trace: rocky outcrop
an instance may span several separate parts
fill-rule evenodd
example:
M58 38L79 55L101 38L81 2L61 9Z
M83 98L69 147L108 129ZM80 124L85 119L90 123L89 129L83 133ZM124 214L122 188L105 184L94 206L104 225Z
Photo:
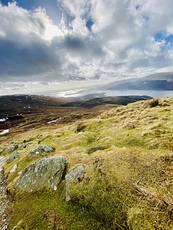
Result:
M17 181L15 185L16 190L21 190L26 192L30 192L38 190L45 187L52 188L56 190L58 185L64 177L68 166L68 161L65 157L61 156L58 157L42 158L33 163L24 169L22 173Z
M7 161L7 163L10 163L14 161L15 159L20 158L18 151L16 151L12 153L9 157Z
M65 178L66 186L66 201L69 201L71 199L70 196L70 185L74 180L78 179L80 181L84 178L85 170L83 165L79 165L73 169L67 174L66 174Z
M54 151L54 148L50 147L52 146L44 145L40 145L37 149L31 150L28 155L28 157L33 157L31 156L39 154L40 155L44 153L50 153Z

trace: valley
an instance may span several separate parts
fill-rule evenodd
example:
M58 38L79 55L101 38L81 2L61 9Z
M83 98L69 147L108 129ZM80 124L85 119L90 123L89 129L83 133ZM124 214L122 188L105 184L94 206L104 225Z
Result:
M96 116L102 112L110 109L114 107L125 105L132 102L144 99L148 99L150 97L135 96L113 97L101 97L91 99L79 98L60 98L41 96L17 95L10 96L0 96L0 134L8 133L9 128L10 130L10 134L18 132L22 132L45 126L46 127L71 123L81 119L88 119Z

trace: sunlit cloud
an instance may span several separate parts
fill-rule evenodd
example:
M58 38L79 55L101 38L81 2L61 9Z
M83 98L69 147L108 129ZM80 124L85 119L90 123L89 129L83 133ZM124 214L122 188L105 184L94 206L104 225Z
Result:
M21 88L20 82L37 82L39 87L48 87L43 84L39 85L38 82L51 82L76 81L78 82L95 80L102 82L123 78L140 77L158 72L173 71L173 21L171 9L172 5L172 0L136 0L111 0L107 1L101 0L57 0L57 19L56 24L47 12L45 7L40 6L32 10L28 10L18 6L17 2L13 2L6 5L0 4L0 82L19 82L19 88ZM30 87L28 83L26 88Z

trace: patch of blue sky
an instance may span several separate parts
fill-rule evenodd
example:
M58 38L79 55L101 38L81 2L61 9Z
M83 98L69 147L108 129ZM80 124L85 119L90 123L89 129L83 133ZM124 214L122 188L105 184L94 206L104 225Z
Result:
M0 0L0 3L3 5L8 5L8 2L14 2L11 0Z
M16 0L15 3L16 2L18 6L23 8L27 10L34 10L36 8L41 7L45 8L48 15L54 22L56 24L58 24L60 20L61 16L61 12L57 4L57 0ZM15 0L0 0L0 2L4 5L8 5L8 3L12 3Z
M155 41L160 42L164 41L166 43L164 44L168 44L172 46L173 46L173 34L166 35L168 34L164 31L161 31L156 33L155 32L154 37Z
M27 1L28 0L16 0L17 5L23 8L28 9L28 10L33 9L33 5L35 7L37 7L39 6L38 2L40 1L31 0ZM11 3L15 1L13 0L1 0L1 3L4 5L8 5L8 3Z
M92 32L92 26L94 23L92 19L89 19L88 21L87 19L86 26L90 32L91 30Z

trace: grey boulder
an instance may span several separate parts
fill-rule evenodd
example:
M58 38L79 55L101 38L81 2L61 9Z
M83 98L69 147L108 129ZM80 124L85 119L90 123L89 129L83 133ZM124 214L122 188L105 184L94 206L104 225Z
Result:
M65 157L61 156L58 157L42 158L33 163L24 169L21 174L15 185L16 190L21 190L26 192L30 192L39 190L45 187L50 188L56 190L58 185L64 177L68 166L68 161Z

